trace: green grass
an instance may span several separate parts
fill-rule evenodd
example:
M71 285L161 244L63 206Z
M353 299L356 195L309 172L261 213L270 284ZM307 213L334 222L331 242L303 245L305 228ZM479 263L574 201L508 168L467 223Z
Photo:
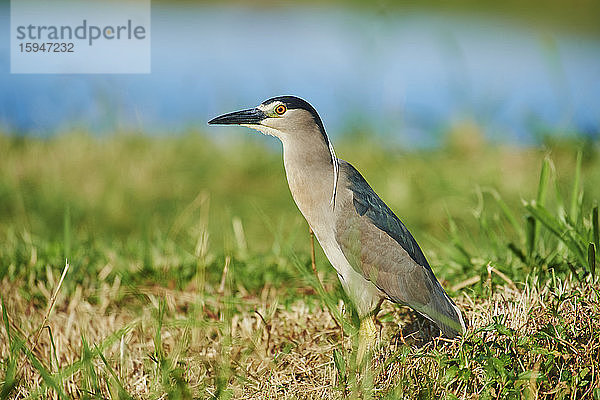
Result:
M494 147L475 137L454 136L440 149L409 152L381 145L377 138L357 134L337 143L337 155L352 162L415 235L441 281L466 314L472 327L462 340L453 343L423 342L414 332L420 321L404 308L386 304L379 316L380 342L370 370L359 371L352 353L357 321L324 254L317 247L316 262L319 280L312 274L308 228L290 197L279 152L268 138L236 132L218 143L197 132L174 138L121 134L99 140L78 132L46 140L0 136L0 287L3 323L0 329L0 398L258 398L311 398L323 396L345 398L600 398L600 314L598 200L600 196L600 160L598 144L573 141L548 142L538 148ZM63 283L58 284L67 258L70 266ZM404 328L406 345L397 333Z

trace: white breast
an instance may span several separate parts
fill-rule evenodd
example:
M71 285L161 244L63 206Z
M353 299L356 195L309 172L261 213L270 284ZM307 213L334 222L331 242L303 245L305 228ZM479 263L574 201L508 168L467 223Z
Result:
M362 274L354 269L350 264L344 255L340 247L335 239L335 234L327 232L324 236L319 234L314 228L313 230L328 259L335 269L342 285L345 291L353 302L361 318L370 313L376 306L378 302L385 294L378 289L374 284L364 278Z

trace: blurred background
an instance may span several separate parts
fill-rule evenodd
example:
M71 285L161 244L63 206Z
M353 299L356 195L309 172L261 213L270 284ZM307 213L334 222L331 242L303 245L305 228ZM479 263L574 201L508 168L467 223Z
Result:
M475 233L481 231L481 209L490 207L490 219L502 226L501 210L492 200L501 196L510 209L520 209L521 199L535 197L542 159L551 153L558 192L572 186L578 148L583 150L582 181L586 205L599 198L600 167L597 154L600 122L600 2L595 0L459 1L451 2L270 2L152 2L152 73L144 75L21 75L9 73L9 7L6 1L0 3L0 237L0 276L44 273L45 265L62 265L66 256L93 275L111 265L104 278L170 280L183 287L205 267L217 282L225 257L233 257L233 264L250 273L239 284L257 287L276 281L291 284L293 258L308 259L307 226L289 196L277 141L240 128L207 127L206 122L216 115L256 105L274 95L293 94L307 99L319 111L339 156L352 162L411 229L429 257L440 266L440 277L462 279L463 271L485 265L487 239L477 242ZM441 250L460 232L471 241L472 254L466 251L455 260ZM502 253L514 258L505 243L522 238L501 228L495 235L505 241ZM321 254L319 267L331 271Z
M159 2L152 3L152 74L144 75L9 75L8 34L0 44L0 129L19 135L47 136L78 128L101 135L121 130L135 130L158 135L177 135L193 127L204 129L208 119L222 112L255 105L274 95L294 94L309 100L320 112L332 137L363 129L411 148L439 144L443 130L455 123L471 120L482 128L487 138L503 142L532 144L543 134L575 131L585 135L598 135L600 118L600 6L595 0L516 2L480 2L464 0L450 3L434 1L416 4L408 2L307 2L283 4L279 2ZM5 1L0 9L0 26L9 28L9 7Z

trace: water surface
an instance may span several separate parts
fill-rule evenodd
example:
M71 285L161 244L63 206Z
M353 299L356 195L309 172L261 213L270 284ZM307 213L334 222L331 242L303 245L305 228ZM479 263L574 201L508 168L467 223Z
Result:
M5 33L0 49L0 127L22 134L50 135L64 130L85 129L101 134L122 129L141 130L159 135L177 134L192 127L204 128L207 120L221 113L254 105L269 97L282 94L294 94L306 98L319 110L330 134L335 137L343 132L367 129L411 145L428 145L437 143L439 133L460 120L475 120L491 138L527 144L537 129L575 130L592 134L600 128L600 39L564 33L541 31L500 19L412 12L381 15L367 12L326 8L304 8L172 7L154 5L152 12L152 73L147 75L17 75L9 73L8 43L8 8L0 8L0 25Z

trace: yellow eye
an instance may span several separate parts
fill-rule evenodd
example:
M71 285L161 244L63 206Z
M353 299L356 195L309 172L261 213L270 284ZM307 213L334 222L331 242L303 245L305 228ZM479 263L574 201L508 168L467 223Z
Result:
M279 115L283 115L287 110L286 106L282 104L279 104L275 109L275 113Z

